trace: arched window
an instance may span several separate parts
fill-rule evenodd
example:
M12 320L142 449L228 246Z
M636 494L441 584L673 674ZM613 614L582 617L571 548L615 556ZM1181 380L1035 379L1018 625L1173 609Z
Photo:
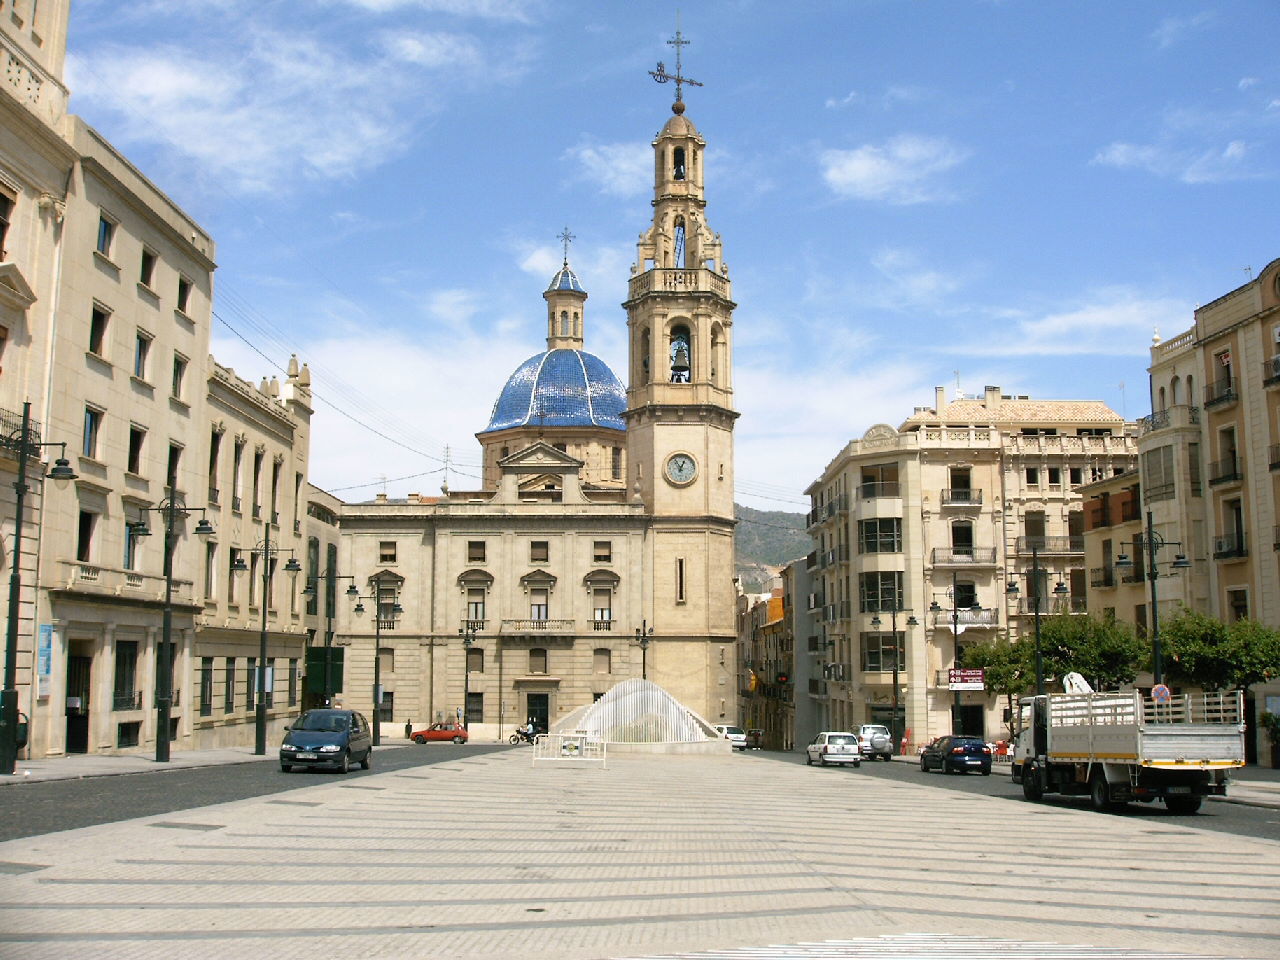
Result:
M686 179L686 168L685 149L682 147L676 147L673 152L673 175L675 180L682 181Z
M569 320L567 311L562 311L560 315L560 336L569 336Z
M726 344L723 329L719 324L712 327L711 336L711 359L710 380L714 386L726 386L722 379L727 368Z
M548 670L548 663L547 650L544 648L531 648L529 652L529 674L547 674Z
M691 383L692 355L692 349L690 333L688 327L681 325L673 328L671 334L669 357L670 363L670 383Z
M1196 396L1194 390L1194 378L1192 375L1188 375L1186 379L1186 391L1187 401L1189 405L1195 405Z
M674 262L673 266L679 269L685 267L686 236L686 229L683 217L677 217L675 221L674 250Z
M1180 396L1180 387L1181 385L1180 378L1176 375L1171 379L1170 390L1171 395L1170 400L1172 406L1177 406L1181 403Z
M641 384L646 384L650 382L650 357L651 353L650 334L648 328L642 330L640 338L640 364L639 379Z
M1160 387L1158 393L1158 410L1163 412L1166 408L1166 391L1164 387Z

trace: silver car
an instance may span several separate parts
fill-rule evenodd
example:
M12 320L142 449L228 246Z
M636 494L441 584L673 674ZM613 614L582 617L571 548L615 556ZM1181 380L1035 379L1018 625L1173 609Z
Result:
M730 725L716 725L715 728L722 738L729 740L734 748L741 751L745 751L747 747L747 739L745 731L741 727Z
M847 731L828 731L818 733L806 748L806 763L810 765L816 762L823 766L838 763L850 764L856 768L860 766L862 757L858 735Z

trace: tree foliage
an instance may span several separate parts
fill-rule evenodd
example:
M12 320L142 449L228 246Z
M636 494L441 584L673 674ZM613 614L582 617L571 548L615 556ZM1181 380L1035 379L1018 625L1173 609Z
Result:
M1161 640L1165 673L1172 679L1209 690L1242 689L1280 677L1280 633L1252 620L1241 620L1228 624L1203 613L1185 608L1162 625Z
M1111 618L1073 615L1060 615L1044 619L1041 630L1041 643L1045 675L1059 681L1068 672L1080 673L1097 690L1113 690L1132 683L1150 655L1146 642L1136 636L1131 626Z

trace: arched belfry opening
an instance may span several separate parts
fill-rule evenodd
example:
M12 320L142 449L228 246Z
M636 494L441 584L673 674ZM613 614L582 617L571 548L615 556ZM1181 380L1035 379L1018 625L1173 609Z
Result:
M650 381L650 368L651 342L649 329L645 327L640 334L639 382L647 385Z
M682 181L686 179L686 152L684 147L676 147L673 151L673 178L678 181Z
M674 261L673 266L677 269L685 268L686 244L686 226L684 217L677 215L674 225Z
M683 324L672 327L670 342L670 383L691 383L692 359L692 340L689 328Z

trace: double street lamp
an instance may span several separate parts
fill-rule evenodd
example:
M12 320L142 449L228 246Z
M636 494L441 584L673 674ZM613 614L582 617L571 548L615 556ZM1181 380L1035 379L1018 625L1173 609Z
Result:
M901 602L898 598L892 607L888 608L891 615L891 631L893 643L892 666L892 714L891 731L893 742L893 750L895 754L899 751L902 737L902 726L900 722L900 662L905 644L900 643L897 628L897 613L902 612L909 612L901 606ZM910 627L919 626L919 621L911 614L905 622L905 626ZM878 627L883 624L878 615L873 615L869 625Z
M267 682L268 628L268 613L271 595L271 581L274 557L287 552L290 556L284 567L285 572L294 575L302 570L291 548L281 548L272 544L270 537L270 520L263 520L264 537L248 552L262 559L261 624L256 686L257 690L257 700L255 716L255 755L266 754L267 709L268 699ZM232 572L238 574L249 569L240 555L232 566Z
M370 600L374 605L375 631L373 695L373 745L380 745L381 706L383 694L381 676L381 632L384 621L384 615L389 628L393 627L396 616L404 612L398 601L394 588L390 590L389 603L386 589L375 580L373 596L360 596L357 591L357 602L352 612L357 615L363 615L364 609L363 600Z
M647 651L649 647L654 630L654 628L647 625L647 621L642 619L642 626L635 629L635 634L636 638L634 642L641 649L642 657L642 679L647 679Z
M1153 685L1163 684L1163 666L1158 614L1157 580L1159 576L1157 561L1158 552L1165 547L1181 547L1181 542L1166 540L1154 530L1152 511L1148 510L1146 516L1146 530L1143 540L1132 545L1145 552L1145 572L1150 585L1151 628L1153 651ZM1187 569L1192 565L1184 554L1176 553L1170 568L1178 570ZM1130 568L1134 563L1128 555L1120 554L1114 562L1117 568Z
M1034 619L1034 664L1037 696L1044 696L1046 692L1041 639L1041 612L1042 588L1044 581L1038 555L1039 542L1032 538L1032 567L1026 574L1030 579ZM1006 596L1011 599L1016 599L1019 594L1019 587L1015 579L1009 579L1006 588ZM1058 581L1052 591L1055 598L1065 597L1069 592L1064 582Z
M325 605L326 627L324 642L324 662L322 696L323 706L329 707L334 693L332 679L332 640L333 636L332 623L335 605L336 582L343 579L352 581L345 593L349 598L359 598L359 591L354 582L354 577L350 575L339 575L331 569L327 572L310 577L302 593L304 597L311 599L316 597L318 581L325 580L328 584L324 601Z
M960 667L961 653L959 638L960 608L958 602L958 574L952 571L952 585L947 594L951 602L951 614L954 654L953 665L956 670ZM960 734L961 691L956 688L953 692L952 719L952 731L956 734ZM935 616L934 627L937 628L937 618L943 609L936 599L930 602L929 612ZM981 613L982 608L975 595L973 602L968 609L973 614Z
M24 507L25 496L29 489L26 483L27 458L38 458L43 447L58 446L62 452L47 476L62 486L77 477L66 458L66 443L42 443L32 425L30 417L31 402L24 402L20 429L0 439L0 446L15 453L18 463L17 478L13 485L16 494L13 536L9 560L11 568L3 688L0 692L0 774L13 774L16 766L19 722L18 693L16 683L18 634L21 588L21 550L23 539ZM33 682L37 671L32 670Z
M458 632L464 649L464 681L463 728L469 730L469 684L470 662L470 651L475 641L476 635L476 621L466 619Z
M164 518L164 538L163 571L165 579L165 594L161 643L156 658L155 701L156 707L156 762L166 762L170 760L172 692L172 627L173 559L177 538L177 523L194 513L201 513L201 518L193 530L203 540L207 540L215 531L205 516L206 508L188 508L181 495L170 489L170 495L157 506L141 509L142 513L159 512ZM127 524L127 536L133 541L150 535L150 531L144 519Z

